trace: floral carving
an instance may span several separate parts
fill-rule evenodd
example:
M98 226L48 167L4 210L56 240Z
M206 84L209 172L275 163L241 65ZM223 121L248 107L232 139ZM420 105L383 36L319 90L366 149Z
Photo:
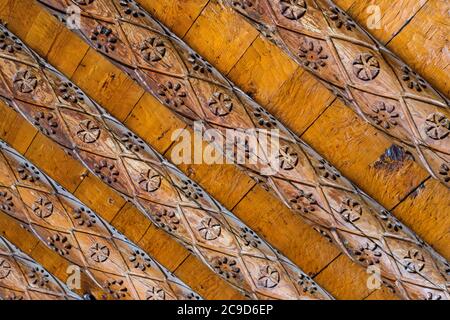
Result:
M328 55L323 52L323 48L321 44L317 41L305 40L301 45L299 49L299 55L300 59L304 66L317 70L321 67L326 67L326 60L328 59Z
M58 234L55 234L50 237L47 238L47 243L49 247L60 255L65 256L69 254L71 249L72 249L72 245L69 242L67 237L66 236L62 236Z
M13 293L9 295L5 298L7 299L5 300L16 301L24 300L24 297L15 293Z
M145 17L144 11L138 6L134 0L120 0L119 4L123 9L123 10L126 15L130 15L134 17L134 18Z
M335 26L339 29L343 26L349 31L356 27L356 25L346 12L342 10L337 7L330 7L330 11L329 16L331 20L335 22Z
M318 289L315 283L309 276L302 274L301 274L297 283L302 288L303 292L307 292L313 295L317 292Z
M423 270L425 266L425 259L421 252L415 249L410 249L404 257L404 269L410 273L415 273L419 272Z
M307 10L307 6L306 1L302 0L280 0L280 4L281 14L285 17L290 20L298 20L302 17L303 17Z
M26 180L32 183L36 182L40 179L39 172L35 167L27 163L21 163L18 168L17 170L19 175L20 180Z
M438 112L432 114L427 117L425 124L425 131L428 137L434 140L441 140L447 137L450 133L450 120L443 114Z
M163 229L167 230L169 232L175 231L177 230L180 223L180 221L177 216L175 212L171 210L170 210L165 209L160 212L159 211L155 214L154 218L157 224L158 225Z
M14 206L13 199L13 198L8 192L4 191L0 191L0 209L4 210L5 211L11 211Z
M244 10L248 8L254 7L252 6L254 5L253 2L255 0L234 0L233 2L232 0L232 5L236 7L240 7Z
M148 255L144 252L138 249L135 249L131 254L128 261L132 262L134 268L144 271L148 268L150 268L152 264L152 261Z
M284 146L280 148L277 158L278 159L280 168L284 170L292 170L297 166L299 161L298 154L288 146Z
M364 53L357 56L357 58L353 62L353 71L356 76L361 80L365 81L369 81L375 79L379 75L380 71L380 63L372 54L368 53Z
M318 170L321 176L327 179L335 181L342 176L340 174L328 161L324 160L326 159L320 159L319 162L318 166L316 167Z
M221 232L221 228L222 230L220 223L216 220L210 217L206 217L201 220L201 221L197 229L200 233L203 239L208 240L208 241L217 239L220 236Z
M108 293L114 299L120 299L125 298L128 292L128 288L124 285L124 281L120 279L117 280L113 279L109 279L105 282L104 287L105 289Z
M258 124L267 128L270 129L277 126L277 122L275 118L269 113L264 109L262 107L258 106L253 113L254 115L257 119Z
M210 73L212 72L212 68L211 64L210 64L199 55L196 53L190 53L188 58L188 62L191 64L194 71L199 72L203 74L207 72Z
M403 227L400 221L393 216L393 215L388 212L384 210L379 213L379 216L382 221L383 220L388 230L396 232L399 232Z
M366 244L357 250L354 251L354 253L357 257L358 261L359 261L367 265L372 265L381 263L380 262L380 257L382 256L382 252L380 248L377 244L367 242Z
M18 51L22 51L22 45L18 38L12 35L7 32L0 32L0 50L2 50L12 54Z
M442 296L439 294L433 294L432 292L428 292L424 299L424 300L435 301L442 300Z
M80 89L74 85L70 82L62 82L58 87L58 91L61 96L61 98L68 102L72 103L76 103L84 101L84 96Z
M55 118L54 114L50 112L46 113L42 112L37 112L33 117L33 123L43 134L48 136L56 134L56 130L54 130L58 127L58 123L55 119Z
M139 186L143 191L148 192L153 192L157 191L160 187L161 185L162 179L159 173L152 169L149 169L145 172L141 172L140 175Z
M443 177L443 179L446 183L450 182L450 165L445 163L442 163L439 170L439 174Z
M120 140L124 143L127 150L131 151L138 152L144 149L144 141L141 140L138 136L131 132L127 132L122 136Z
M105 52L105 53L109 53L111 51L115 51L118 39L110 28L100 25L99 25L93 29L89 38L93 41L96 48Z
M256 248L262 243L259 237L250 229L246 227L242 227L239 235L241 239L242 239L245 246L250 246Z
M30 279L31 284L42 288L46 287L49 281L49 274L43 269L39 267L35 267L33 268L32 268L28 275Z
M89 228L96 224L96 217L88 208L82 207L78 207L80 208L75 209L73 213L73 217L78 225L81 226L85 226Z
M187 93L183 90L183 88L182 84L177 82L175 84L170 81L169 81L164 85L160 85L160 89L158 93L161 97L163 97L164 102L169 106L175 108L185 105L185 101L187 97Z
M266 265L268 266L265 266L260 269L260 273L258 277L258 282L262 287L269 288L273 288L277 286L279 284L280 280L280 276L279 272L276 268Z
M109 184L111 184L117 182L117 177L119 176L119 172L116 168L114 164L109 162L106 160L101 160L99 163L94 165L94 172L99 175L102 180Z
M163 39L157 36L152 36L142 42L140 49L141 54L144 59L149 62L159 62L165 57L167 50L164 42Z
M313 212L316 210L317 202L314 197L312 193L307 193L303 190L299 190L299 192L294 198L290 200L291 205L294 210L299 211L306 214L309 213Z
M331 243L332 241L333 243L333 240L329 233L326 231L318 227L316 227L312 228L327 240L327 241Z
M102 263L109 259L110 251L108 247L99 243L95 243L94 245L89 248L89 255L92 259L93 260L98 263Z
M363 211L361 205L356 201L349 198L348 198L343 201L339 210L339 212L344 219L346 221L351 222L355 222L361 218Z
M240 274L240 268L237 267L237 263L236 260L228 258L229 257L216 257L213 262L213 266L217 273L219 273L219 274L227 279L233 278L237 278Z
M88 119L80 122L78 126L78 129L76 133L77 137L83 142L88 144L93 143L99 139L101 131L99 125L94 121Z
M203 197L202 189L194 182L191 180L183 180L181 185L180 187L185 196L192 199L196 200L199 198Z
M402 76L402 80L407 83L408 88L413 89L414 89L419 92L428 87L426 81L410 68L407 66L403 66L402 69L403 74Z
M32 210L36 216L40 218L45 218L43 219L50 217L53 213L54 208L53 203L46 198L42 197L40 197L33 203L32 208Z
M12 271L11 265L10 264L6 259L2 259L1 261L0 259L0 280L8 277Z
M232 111L233 107L233 103L232 98L228 95L224 93L220 92L215 92L208 102L208 106L214 115L222 117L227 115Z
M395 127L398 123L397 119L399 115L395 110L395 105L388 105L384 102L379 102L372 108L373 114L368 116L378 125L386 129L390 129L391 127Z
M17 72L14 77L13 79L13 83L14 89L22 93L27 94L32 93L36 88L38 84L38 80L36 76L32 70L30 69L25 69L27 70L22 70Z
M149 287L151 288L146 291L146 300L165 300L165 291L162 289L158 287Z

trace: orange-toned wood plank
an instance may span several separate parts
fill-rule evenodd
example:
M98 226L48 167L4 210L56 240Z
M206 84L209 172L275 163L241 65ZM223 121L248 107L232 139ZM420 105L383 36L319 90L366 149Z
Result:
M306 132L303 136L304 140L308 143L332 163L346 176L387 208L392 208L424 180L428 177L427 173L406 155L403 161L380 160L387 149L391 147L391 143L386 137L382 136L372 127L366 123L340 101L336 100Z
M292 77L299 67L287 56L283 53L274 45L268 41L258 37L248 49L242 57L228 74L228 78L234 82L241 84L240 88L263 104L269 103L270 99L290 77Z
M188 282L187 278L192 285L191 288L207 299L240 300L245 298L240 294L228 284L227 284L196 258L191 255L178 267L174 274L182 280Z
M147 10L155 16L175 33L180 37L184 36L209 0L189 0L185 1L171 0L158 1L150 0L139 0L138 2ZM183 14L179 15L181 11Z
M212 63L222 72L227 74L245 52L251 43L257 38L258 34L248 23L229 10L225 10L216 2L209 2L208 4L184 38L187 43L195 50Z
M393 210L394 215L407 225L412 227L417 234L423 238L426 242L430 244L446 259L450 261L450 197L448 191L441 188L440 183L430 178L412 193Z
M247 194L235 208L233 212L254 229L260 236L264 238L301 268L305 272L311 275L315 275L339 255L339 250L297 216L290 211L277 199L266 192L260 187L256 186ZM328 284L324 282L319 283L326 289Z
M429 81L434 87L440 90L448 97L450 97L450 84L448 76L450 72L450 56L449 52L450 30L449 14L450 8L450 3L447 1L437 1L428 1L425 5L405 28L389 43L388 47Z

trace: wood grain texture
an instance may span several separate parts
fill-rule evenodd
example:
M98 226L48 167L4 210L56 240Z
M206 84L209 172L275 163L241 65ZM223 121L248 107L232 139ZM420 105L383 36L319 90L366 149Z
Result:
M247 5L245 1L226 0L225 3L244 16L269 39L287 53L296 62L317 78L361 117L413 154L422 165L433 177L450 187L450 181L448 169L450 162L450 153L448 149L450 136L450 116L448 99L436 90L411 68L395 56L355 23L347 14L330 1L299 1L291 2L282 0L272 1L263 0Z
M74 293L69 290L65 284L52 275L40 265L9 242L5 238L0 236L0 300L79 300L80 298Z
M134 203L147 218L170 234L200 258L204 264L250 298L297 299L331 299L329 295L312 281L304 282L306 275L213 199L193 181L188 178L147 145L136 135L111 116L64 76L55 70L20 42L20 48L5 55L2 71L8 80L7 87L2 87L5 99L13 104L17 111L32 122L40 131L57 143L67 152L79 160L92 172L125 198ZM139 230L134 229L135 235L140 237Z
M201 299L178 279L174 277L140 248L131 242L53 180L44 174L25 158L1 141L0 170L2 174L0 192L1 210L6 214L18 220L44 244L73 265L80 267L98 286L87 292L97 299L125 299L144 300ZM47 283L44 277L44 282L38 284L43 287Z
M156 96L160 96L160 99L165 102L168 106L174 109L183 117L187 119L198 119L198 105L195 105L191 97L190 92L186 93L188 89L187 85L184 83L180 83L179 80L171 80L175 83L172 83L170 79L166 84L162 82L167 81L163 75L157 76L145 70L145 67L140 67L141 62L140 61L139 54L136 50L137 46L136 41L140 41L133 38L128 40L133 44L127 49L126 41L120 39L120 45L115 53L115 46L108 51L107 49L110 45L106 43L102 43L101 47L97 47L108 57L114 60L120 60L123 69L135 70L139 76L138 77L146 80L143 80L143 85L147 87ZM377 208L376 205L369 200L364 200L364 195L356 200L349 198L349 195L344 195L345 191L341 194L346 197L333 200L331 198L337 195L332 192L324 190L322 185L319 194L324 196L323 202L328 203L329 213L333 214L332 208L338 212L340 212L346 222L352 225L353 229L362 236L362 239L373 231L369 232L369 230L373 227L379 230L374 232L380 237L391 237L386 235L383 236L384 231L381 225L377 228L379 222L375 222L379 219L384 220L389 219L385 215L385 211L379 211L383 209ZM325 172L324 176L316 179L331 178L336 181L336 177L340 177L340 173L329 173L336 169L331 168L329 172L329 164L315 154L312 150L308 150L308 147L304 146L299 146L303 143L299 140L295 146L286 141L283 142L287 145L285 152L291 152L291 150L297 151L301 149L305 157L305 158L300 161L299 159L295 160L305 164L311 162L313 163L313 167L309 168L310 173L302 172L307 175L310 174L314 176L314 172L322 166ZM124 17L122 13L113 13L115 9L111 7L111 11L101 11L100 8L85 8L81 7L82 10L85 10L86 25L81 28L81 33L89 43L96 42L95 30L89 41L88 34L88 25L93 23L95 23L87 19L91 18L89 11L94 10L96 15L108 15L112 13L114 15L121 15L123 19L119 25L109 25L108 28L113 28L118 32L110 31L113 37L115 37L115 42L119 40L121 33L117 30L129 30L130 27L126 23L125 19L132 19L128 16ZM140 46L141 50L140 55L148 58L148 62L157 64L151 68L162 68L163 66L156 63L166 58L165 57L167 51L172 52L178 51L180 58L192 55L187 48L184 52L178 48L184 46L176 40L178 39L168 39L164 38L167 42L158 39L158 42L153 42L160 46L162 42L165 51L158 51L158 55L152 56L155 53L151 53L147 56L143 49L143 45ZM260 177L263 179L269 181L268 184L272 185L278 193L282 195L286 204L291 203L296 203L292 198L295 192L300 192L296 201L299 199L307 197L304 190L297 187L292 182L298 182L298 180L292 178L290 185L284 182L272 178ZM340 237L344 237L349 244L350 237L355 242L354 247L346 250L346 253L353 257L354 259L364 263L365 259L361 260L354 257L362 254L355 248L359 245L362 248L367 246L358 243L357 237L351 236L345 232L343 232L338 235L333 233L332 232L334 240L338 243L340 243ZM213 126L218 124L213 121L219 121L229 127L234 127L239 126L244 128L249 125L245 121L245 120L240 123L234 118L230 116L229 120L224 119L230 112L232 110L227 110L229 111L222 114L215 114L216 116L221 117L220 120L202 119L208 121L208 124ZM170 61L169 66L171 66L164 71L168 74L173 73L180 73L182 68L180 64L178 67L176 60L168 54L167 59ZM194 65L199 65L201 66L193 69L194 71L203 70L202 74L205 72L212 73L211 68L205 63L201 61L198 56L191 61L187 61ZM418 296L426 297L427 294L415 292L413 291L418 288L407 284L405 284L402 288L400 293L407 297L406 291L411 290L409 297L420 297ZM368 222L356 225L352 223L360 219L361 212L367 210L370 212L369 222L372 219L374 223ZM318 215L311 218L316 225L326 229L330 227L320 219L325 219L319 215ZM201 88L202 84L201 81L198 88L196 88L195 80L190 83L196 91L197 95L201 96L203 90L207 91L212 89ZM157 31L159 28L156 22L151 22L147 25L150 27L160 35L163 33ZM306 218L305 214L315 210L309 210L306 212L304 206L303 208L296 210ZM244 105L250 102L242 100L247 98L239 96L236 100L239 101ZM376 243L372 251L379 247L387 246L388 245ZM349 186L348 182L343 182L342 186L344 189ZM393 255L395 263L402 263L398 258ZM220 83L222 78L216 77L213 81ZM134 62L131 57L133 52L138 62ZM167 46L169 41L175 43L174 47ZM229 98L229 91L221 94ZM240 114L241 119L245 119L245 112ZM391 265L391 270L397 273L396 268ZM293 153L288 155L298 157L298 153ZM317 162L319 165L315 170L313 168ZM141 37L137 33L131 37ZM217 101L214 103L221 107L220 102ZM284 139L289 140L289 132ZM287 169L285 167L281 169L288 171L294 168ZM360 208L362 202L364 205L364 209ZM380 216L377 216L374 212L378 211ZM367 228L367 231L360 232L363 229ZM344 248L349 245L343 245L340 247ZM277 124L276 127L280 127L284 129L283 127ZM359 215L356 217L352 217L353 214ZM145 17L145 12L142 16L140 19ZM386 249L383 251L387 254L388 250ZM189 65L186 61L184 65L188 66ZM245 110L249 113L254 112L252 111ZM259 124L263 127L264 122ZM406 254L403 260L409 255L405 253ZM305 176L299 179L304 179L307 177ZM204 97L199 99L200 101L205 98ZM393 240L395 243L399 239ZM262 168L257 168L256 170L260 170ZM307 171L309 170L304 168L302 169ZM367 247L366 250L372 250ZM193 107L191 110L188 106ZM161 96L166 97L165 100ZM204 114L208 114L207 110ZM372 210L371 206L375 206ZM406 268L406 264L402 266ZM159 90L154 88L159 87ZM287 173L286 173L284 178L286 178ZM356 210L356 213L351 211ZM380 252L375 255L380 255ZM294 167L298 164L295 163ZM144 29L140 29L141 32ZM155 38L151 38L155 41ZM157 85L154 85L156 81ZM227 123L226 121L232 121ZM342 207L346 205L348 207ZM334 222L328 222L332 224ZM410 250L406 251L410 253ZM107 28L103 26L102 28ZM323 163L322 165L318 163ZM316 200L314 200L314 204ZM368 263L372 262L372 260Z

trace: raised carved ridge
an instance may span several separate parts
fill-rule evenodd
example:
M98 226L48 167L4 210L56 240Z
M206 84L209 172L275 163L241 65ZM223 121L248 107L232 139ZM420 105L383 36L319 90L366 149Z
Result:
M290 208L301 216L326 238L331 240L354 261L364 266L371 265L369 260L360 258L359 251L369 245L380 249L383 257L377 259L384 282L403 298L419 299L428 297L430 292L442 298L449 298L448 288L449 264L398 220L398 231L389 227L396 218L354 186L324 159L241 91L235 87L215 69L143 10L139 9L143 15L138 20L123 13L114 1L97 0L99 5L79 6L82 12L81 27L77 32L90 44L95 47L88 36L94 25L107 23L108 28L116 30L118 50L114 53L98 50L137 80L146 89L185 120L202 120L207 127L221 130L227 128L251 129L255 128L266 129L268 123L279 130L282 141L280 156L290 161L277 161L284 166L274 175L265 176L260 172L276 165L270 159L264 159L256 165L246 164L239 167L270 189ZM148 38L156 36L163 42L166 52L162 59L153 64L141 59L140 44ZM367 54L350 67L353 74L365 79L378 78L377 63ZM213 114L209 102L216 92L224 94L233 100L233 107L227 114ZM408 271L408 253L412 250L419 250L430 264L414 273ZM317 46L313 46L314 56L304 55L309 59L314 58L318 69L328 65L326 61L332 56ZM56 8L54 0L39 0L51 11L64 19L65 14L51 9ZM300 196L306 194L307 206L300 207L303 202ZM246 1L248 10L254 7L247 5L252 1ZM312 47L306 44L305 50Z
M0 140L0 193L7 202L7 206L1 206L0 210L18 220L42 242L73 265L80 267L87 276L99 287L89 293L99 299L123 299L146 300L159 298L163 300L173 300L200 299L200 297L140 248L121 234L113 227L54 181L39 170L30 162ZM32 182L23 175L24 167L33 172L36 178ZM0 203L6 203L1 198ZM155 297L154 292L160 293Z
M4 79L14 79L12 75L25 69L37 79L36 88L25 95L21 92L17 92L11 84L5 84L10 94L4 95L4 99L42 132L79 160L92 172L125 198L133 203L157 226L163 229L196 255L208 266L249 298L294 299L331 299L329 295L317 285L313 284L317 290L306 292L299 280L306 275L302 271L258 236L230 212L225 209L195 183L94 102L72 83L22 44L22 56L4 56L0 58L0 70ZM27 162L18 165L18 179L23 183L34 185L42 183L42 176L37 169ZM67 257L72 250L67 246L68 240L60 236L49 240L57 252ZM265 281L259 281L262 271L269 267L276 271L279 277L278 283L267 286ZM98 263L108 257L108 250L100 245L92 248L89 255ZM40 129L47 123L35 123L35 115L40 113L51 115L52 131ZM51 207L46 200L37 199L36 210L43 215L48 215ZM61 87L75 88L79 96L76 103L73 99L65 99L67 93L59 91ZM3 27L0 32L8 32ZM169 89L176 90L176 85Z
M256 27L262 35L267 36L260 30L272 30L269 40L287 53L295 61L330 89L361 117L399 144L415 155L419 162L434 178L439 179L445 186L450 187L450 179L447 168L450 164L450 115L448 98L436 90L425 80L352 20L347 13L328 0L305 0L304 12L297 20L285 16L285 2L278 0L252 0L244 1L228 0L221 1L234 9ZM296 1L288 1L293 7ZM381 110L380 105L387 106ZM320 49L320 55L316 52Z
M360 259L359 251L369 245L380 249L383 257L377 259L384 282L403 298L426 299L431 291L434 297L449 298L448 287L449 268L448 263L404 225L396 231L388 226L396 219L382 207L355 187L324 159L241 91L235 87L215 69L143 10L139 9L144 15L137 19L123 13L114 1L97 0L100 5L80 6L82 14L82 26L78 33L90 43L88 35L94 25L105 23L119 35L120 50L113 54L98 50L139 81L141 85L185 120L202 120L207 126L221 130L225 128L257 128L266 129L268 123L280 130L283 150L295 155L299 158L285 167L274 175L268 177L260 173L274 166L269 159L263 159L256 165L239 165L242 169L270 190L295 212L299 214L319 232L334 243L354 261L366 267L371 261ZM147 38L157 36L165 44L166 54L162 60L149 64L140 59L139 44ZM376 61L366 54L354 65L350 63L352 75L366 79L380 79ZM233 110L224 116L212 114L208 101L217 90L232 98ZM407 272L409 262L406 258L410 250L419 250L430 264L415 273ZM313 45L315 62L318 70L330 64L326 60L332 58L331 54ZM300 205L290 202L303 194L308 195L309 205L296 209ZM287 11L291 17L299 16L297 21L302 21L302 10ZM55 0L39 0L49 8L54 7ZM253 10L249 4L257 2L245 1L246 10ZM64 17L64 13L52 10L55 14ZM344 25L352 27L351 22ZM306 5L307 11L312 5ZM121 17L116 20L109 17Z
M3 237L0 236L0 300L78 300L81 298L68 289L67 286L51 274L35 261L25 254Z

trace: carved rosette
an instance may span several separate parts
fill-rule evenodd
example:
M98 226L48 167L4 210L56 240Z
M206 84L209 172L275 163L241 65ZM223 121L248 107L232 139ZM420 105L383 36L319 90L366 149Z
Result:
M40 85L49 88L43 96L53 97L55 103L45 104L46 109L53 109L59 130L57 134L47 136L56 141L65 141L66 150L79 159L92 172L112 188L131 201L157 226L163 229L187 247L215 272L250 298L293 299L331 299L330 295L317 285L318 291L304 293L296 280L305 274L291 262L280 254L213 199L199 186L171 164L144 142L82 93L84 99L72 100L64 104L66 92L61 92L61 83L67 84L71 82L40 59L34 72L42 80ZM36 167L24 160L20 160L18 184L27 182L28 189L39 186L40 191L33 217L27 216L33 223L32 229L44 239L49 247L68 260L89 270L97 283L101 283L107 298L119 299L128 298L180 298L181 285L175 293L173 279L167 281L164 275L157 275L154 268L148 267L148 260L133 249L126 257L121 249L117 250L119 240L116 232L102 221L90 210L78 202L70 206L70 212L57 205L59 201L66 201L67 194L62 195ZM238 101L232 91L225 92L217 87L205 96L209 116L222 119L232 114ZM187 96L190 91L186 84L178 86L178 80L160 82L167 87L163 97L169 99L174 108L182 108L193 101ZM160 279L145 295L136 294L131 283L122 275L143 270L153 279ZM13 98L9 101L14 108L27 118L44 104L34 95L34 105L23 104L21 100ZM279 275L279 281L275 283L260 280L262 270L269 268ZM283 166L290 167L296 163L294 151L286 149L283 155ZM68 227L60 223L52 225L57 232L44 229L47 224L60 219L66 219ZM118 258L121 254L126 264L120 263ZM81 236L92 230L92 237ZM159 86L155 88L158 95L162 92ZM36 211L44 221L36 219ZM201 68L195 68L195 72L201 73ZM115 276L106 278L106 272ZM163 295L159 288L166 288ZM98 269L106 271L99 275ZM167 38L165 46L171 42ZM246 235L242 234L241 230L246 230ZM84 233L76 232L80 228ZM36 59L30 54L29 59ZM52 81L45 82L46 77Z
M141 249L132 243L74 197L33 166L42 179L25 185L16 173L10 170L22 164L32 165L14 150L0 142L0 170L5 176L0 178L1 194L5 194L10 205L14 205L15 210L9 210L5 207L0 208L4 213L17 219L40 240L62 257L83 270L93 281L92 287L86 288L98 299L147 299L147 292L152 291L154 287L160 288L160 295L167 299L187 299L191 295L198 296L178 279L173 276ZM8 257L3 251L9 245L4 245L0 237L0 297L7 297L15 293L26 299L35 297L28 293L26 284L17 284L17 290L13 291L1 288L3 281L9 289L7 279L22 279L18 274L28 277L27 281L48 293L48 299L64 298L68 291L40 266L34 265L28 270L20 270L12 257ZM122 288L115 292L112 287L120 283ZM14 272L16 276L9 276ZM27 208L32 208L31 213Z
M328 0L303 1L304 6L291 1L253 0L251 6L243 5L243 1L222 0L242 15L264 35L263 30L273 30L269 40L278 39L274 42L299 64L315 76L335 93L343 94L343 99L346 104L379 130L385 133L398 144L415 153L416 157L431 174L449 187L450 183L448 176L441 171L442 166L448 166L450 162L450 115L448 98L436 90L424 79L356 24L347 13Z
M209 64L207 68L194 67L193 63L204 63L202 58L148 15L138 21L125 17L110 4L108 13L115 12L120 19L114 20L114 29L124 31L117 35L122 54L101 52L127 72L134 71L142 86L184 119L202 120L207 126L220 129L229 128L266 128L270 118L271 128L280 129L281 147L275 159L263 159L256 165L246 163L239 166L253 177L260 172L256 179L263 182L295 212L303 216L322 234L336 243L355 261L363 265L356 252L369 241L374 242L383 254L379 258L382 276L386 283L395 283L397 293L405 298L418 299L425 297L432 291L448 298L446 261L421 241L405 226L394 233L379 216L384 209L357 189L334 168L251 99L235 87ZM267 29L274 30L273 37L281 37L306 68L336 88L349 88L347 100L359 101L358 94L366 100L365 114L375 114L390 122L390 131L395 131L404 117L411 117L422 130L420 146L412 145L435 165L439 163L439 172L449 173L441 164L443 160L448 163L446 144L447 120L446 102L435 90L409 91L410 83L404 89L402 81L411 81L416 76L408 70L408 77L394 74L391 80L385 80L392 68L404 74L406 69L396 66L399 62L387 51L380 52L358 43L372 40L330 2L319 1L326 17L311 1L256 1L230 1L230 5L243 14L257 21L274 21ZM203 248L199 251L214 270L245 291L245 278L241 261L228 251L222 256L210 257ZM165 168L183 200L194 201L200 209L217 210L215 202L188 182L177 170ZM140 47L149 37L158 37L158 43L164 43L164 57L151 63L141 57ZM401 88L403 102L392 109L392 102L385 103L385 109L381 108L382 93L368 93L373 86L385 89ZM407 267L404 256L412 249L421 251L429 263L415 273L405 272ZM304 21L317 24L312 29L316 31L332 29L336 32L345 32L346 37L332 38L336 48L331 48L321 35L310 36ZM133 199L145 208L156 195L139 192ZM131 174L132 185L141 178L132 178L144 171L139 162L128 161L125 170L131 166L140 168ZM126 177L111 185L123 193L130 194L132 187L126 188ZM190 237L180 223L175 234L190 244ZM86 11L87 6L79 6L86 19L86 26L97 23ZM55 14L64 17L65 13L52 10L54 0L39 0ZM434 117L420 108L424 103L434 110L439 109ZM261 268L252 272L252 283L262 283L258 280ZM262 175L266 167L279 168L273 175ZM83 25L77 32L90 43L86 29ZM414 114L403 109L405 104L417 107ZM223 227L219 238L208 242L228 239ZM189 228L196 231L200 222L197 217ZM261 13L274 13L274 17L262 20ZM176 216L177 221L181 221L180 216L189 214L182 209ZM338 67L334 57L340 57L343 67ZM198 243L206 241L200 234L196 235ZM96 6L97 15L108 14ZM358 44L349 40L353 35L357 35ZM434 153L427 146L433 142ZM345 79L353 83L346 87ZM420 97L427 95L427 103ZM263 287L273 293L274 288ZM173 204L173 198L165 204ZM340 74L345 69L346 75Z
M40 265L9 242L4 238L0 236L0 300L79 300L80 298L76 294L69 290L65 284L53 276Z

